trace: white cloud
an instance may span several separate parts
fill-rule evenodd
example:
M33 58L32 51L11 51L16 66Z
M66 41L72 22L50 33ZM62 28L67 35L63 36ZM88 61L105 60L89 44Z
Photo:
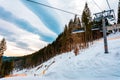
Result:
M25 20L29 22L29 24L30 24L35 27L41 32L45 35L48 35L46 36L50 35L55 36L56 38L57 34L48 29L41 21L35 14L31 11L19 0L11 0L13 1L9 0L1 0L0 2L0 6L1 6L6 9L6 10L11 12L11 13L17 17Z
M12 54L10 55L15 54L17 53L18 55L21 54L23 54L21 55L28 53L26 54L33 53L35 51L36 51L42 48L48 44L48 43L41 40L40 41L40 37L36 34L31 33L21 29L15 25L5 21L1 19L0 20L0 25L2 26L1 29L8 30L8 31L13 33L13 36L12 34L8 34L9 37L7 38L13 38L20 42L23 42L29 46L26 48L30 48L27 50L21 47L17 47L18 44L17 44L14 42L7 40L7 50L5 54L6 55ZM1 40L3 36L0 36L0 38ZM30 49L32 50L29 50Z
M31 54L32 52L28 50L17 47L16 48L17 44L13 42L7 41L7 49L4 54L4 56L21 56Z
M66 23L67 25L69 21L72 17L73 18L74 15L71 15L70 13L70 15L67 13L62 12L57 10L51 9L47 9L51 12L49 13L52 14L56 19L58 21L60 25L60 31L63 31L63 29ZM60 0L47 0L47 1L49 4L48 5L61 9L65 10L70 11L65 8L65 3L64 3Z

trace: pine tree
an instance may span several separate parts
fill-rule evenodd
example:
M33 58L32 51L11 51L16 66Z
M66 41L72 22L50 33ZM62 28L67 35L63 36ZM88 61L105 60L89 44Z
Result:
M6 42L4 37L0 43L0 70L1 72L2 60L2 56L4 52L6 49Z
M0 54L1 54L5 53L3 52L6 51L6 42L5 38L3 38L0 44Z
M76 14L75 16L74 21L74 27L73 25L74 29L72 30L79 30L81 27L81 23L79 17L78 18Z
M84 28L85 32L85 40L87 44L90 40L91 42L92 40L92 34L91 27L92 29L91 21L92 23L91 13L87 3L86 2L85 7L82 14L82 24ZM89 45L85 45L87 46Z
M1 77L5 77L7 75L11 74L13 70L14 66L14 62L12 61L4 61L1 68L0 75Z
M119 0L118 7L118 18L117 23L120 24L120 0Z

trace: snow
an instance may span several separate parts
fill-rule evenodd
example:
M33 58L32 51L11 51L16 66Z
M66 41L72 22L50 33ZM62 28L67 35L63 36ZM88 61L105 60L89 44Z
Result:
M78 30L71 32L74 34L78 33L82 33L86 31L83 30Z
M99 30L101 28L93 28L95 29L91 29L94 30Z
M120 34L118 31L117 33L109 35L108 38L108 43L109 53L107 54L104 53L103 39L96 40L93 45L92 45L87 49L81 50L78 56L75 56L73 52L73 51L66 53L60 54L62 55L57 55L56 57L52 58L46 62L34 68L30 69L25 69L21 71L14 71L13 75L14 74L25 74L28 76L20 77L21 76L17 77L6 78L0 79L1 80L120 80Z

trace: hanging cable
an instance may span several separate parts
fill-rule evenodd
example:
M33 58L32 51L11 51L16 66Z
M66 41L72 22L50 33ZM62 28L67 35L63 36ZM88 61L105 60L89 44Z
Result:
M110 10L111 10L111 8L108 0L106 0L107 3ZM115 12L113 12L114 14L114 19L116 20Z
M107 4L109 8L110 9L111 9L110 5L108 1L109 0L106 0Z
M71 12L61 9L51 6L38 2L30 0L27 0L27 1L41 5L47 7L57 10L67 13L79 16L81 16L81 15Z
M97 3L93 0L92 0L96 6L100 9L101 12L102 10Z

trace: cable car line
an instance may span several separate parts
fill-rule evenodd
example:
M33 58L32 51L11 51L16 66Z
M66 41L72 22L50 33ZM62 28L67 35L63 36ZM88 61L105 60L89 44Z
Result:
M110 10L111 8L108 0L106 0L107 4L109 8Z
M92 0L96 6L100 9L101 12L102 10L98 4L93 0Z
M27 0L27 1L37 4L50 8L61 11L67 13L79 16L80 16L82 15L78 14L68 11L58 8L51 6L38 2L31 0Z

